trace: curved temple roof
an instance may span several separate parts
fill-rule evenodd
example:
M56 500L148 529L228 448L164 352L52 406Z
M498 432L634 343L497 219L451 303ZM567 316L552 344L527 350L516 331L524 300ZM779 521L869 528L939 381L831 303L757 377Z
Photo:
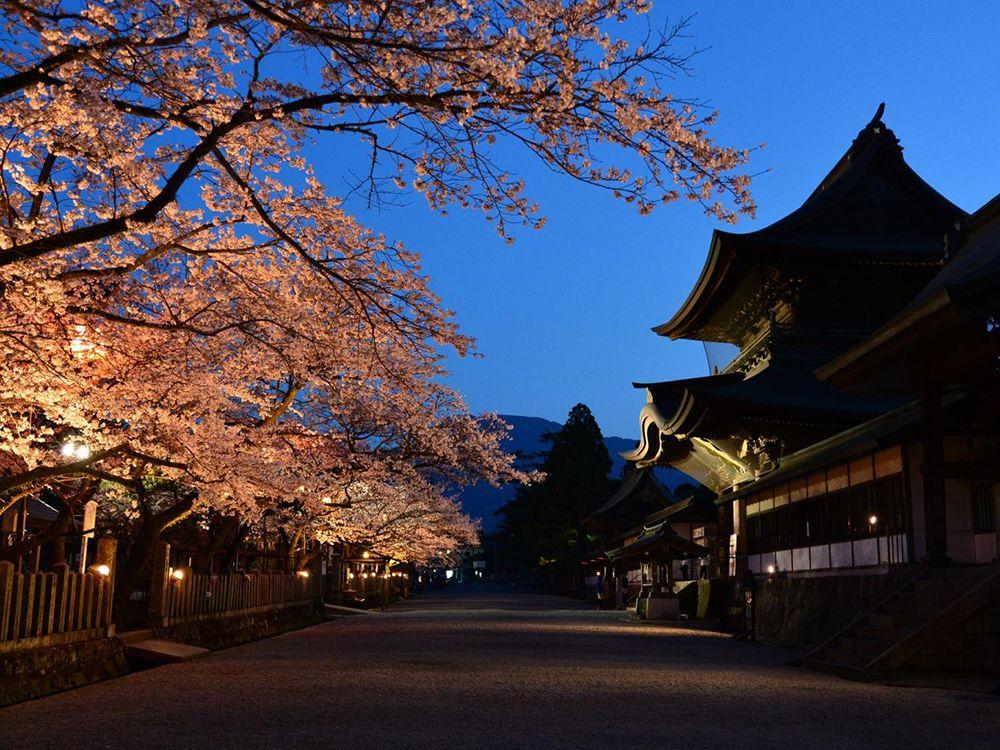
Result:
M967 214L932 188L905 163L897 137L881 120L882 106L872 120L862 129L845 154L799 208L767 227L743 235L715 230L704 268L689 297L669 321L652 329L658 334L675 339L727 340L712 323L741 285L758 286L760 282L751 277L754 266L769 257L780 257L783 263L813 263L822 272L822 265L831 262L924 263L941 259L943 235Z
M638 538L626 545L606 552L607 557L613 561L641 555L657 549L668 550L678 559L706 557L712 554L710 550L678 534L671 529L668 523L664 521L654 526L645 528Z
M651 468L641 468L633 472L621 485L608 501L590 514L583 522L585 527L601 526L615 518L637 511L630 506L637 506L640 518L650 512L672 505L675 501L671 493L656 478Z
M753 478L753 469L738 453L739 440L731 437L740 433L740 425L752 424L755 431L781 438L806 428L813 433L830 433L862 422L899 405L899 399L845 394L820 381L810 372L772 365L750 378L734 373L693 379L634 385L646 389L648 402L640 413L641 435L640 445L632 452L622 454L623 458L644 466L668 462L716 491Z

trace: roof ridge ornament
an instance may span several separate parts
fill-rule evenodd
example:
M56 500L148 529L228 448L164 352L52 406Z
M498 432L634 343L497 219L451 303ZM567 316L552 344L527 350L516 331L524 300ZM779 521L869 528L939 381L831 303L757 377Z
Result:
M881 102L872 118L860 132L853 142L848 154L849 159L859 152L863 147L876 138L885 138L889 144L896 147L897 151L901 154L903 149L899 144L899 140L891 129L886 126L882 119L885 109L885 102Z
M879 105L874 116L870 122L868 126L877 125L885 125L882 121L882 116L885 110L885 103L883 100Z

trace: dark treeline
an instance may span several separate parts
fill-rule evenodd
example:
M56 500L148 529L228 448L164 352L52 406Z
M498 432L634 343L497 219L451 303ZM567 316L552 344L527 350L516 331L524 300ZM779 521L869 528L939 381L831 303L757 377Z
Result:
M533 457L537 469L546 475L541 481L520 486L514 498L496 512L502 519L496 537L505 569L519 579L556 584L569 578L578 570L580 561L597 551L597 540L581 528L581 520L606 501L617 485L617 480L609 478L612 462L604 443L601 431L589 408L582 403L572 408L564 425L559 431L544 434L541 439L548 444L548 449Z

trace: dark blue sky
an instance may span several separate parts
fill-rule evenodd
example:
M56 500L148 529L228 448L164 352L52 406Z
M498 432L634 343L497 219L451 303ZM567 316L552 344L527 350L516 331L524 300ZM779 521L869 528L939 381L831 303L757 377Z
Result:
M549 224L541 231L521 230L513 247L506 246L478 213L454 210L444 217L430 212L419 196L406 205L367 213L359 201L346 204L371 226L421 252L433 288L455 312L465 332L476 337L483 358L453 361L454 382L476 409L537 416L561 421L573 404L582 400L592 408L605 433L634 437L643 396L630 382L708 374L701 344L665 341L648 328L667 319L683 301L701 269L715 222L687 203L664 206L645 217L606 193L551 174L528 157L514 153L507 164L527 181L530 196L541 203ZM734 231L748 231L774 221L799 206L885 99L885 121L901 140L908 162L933 186L964 209L973 210L1000 190L1000 2L931 3L912 0L870 2L696 2L654 0L653 23L697 11L690 30L693 45L710 48L695 59L695 77L677 82L677 92L707 98L722 114L714 133L718 141L740 147L768 143L753 159L752 171L771 170L753 181L759 218L741 221ZM320 147L313 156L319 174L334 192L341 187L343 153Z

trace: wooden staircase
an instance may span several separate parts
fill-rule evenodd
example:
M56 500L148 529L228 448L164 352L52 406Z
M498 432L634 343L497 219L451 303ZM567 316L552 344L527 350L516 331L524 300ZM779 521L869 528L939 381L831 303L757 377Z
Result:
M924 568L887 598L815 649L804 660L804 666L852 679L880 679L905 666L924 651L943 645L954 646L951 636L955 629L971 616L1000 597L1000 566Z

